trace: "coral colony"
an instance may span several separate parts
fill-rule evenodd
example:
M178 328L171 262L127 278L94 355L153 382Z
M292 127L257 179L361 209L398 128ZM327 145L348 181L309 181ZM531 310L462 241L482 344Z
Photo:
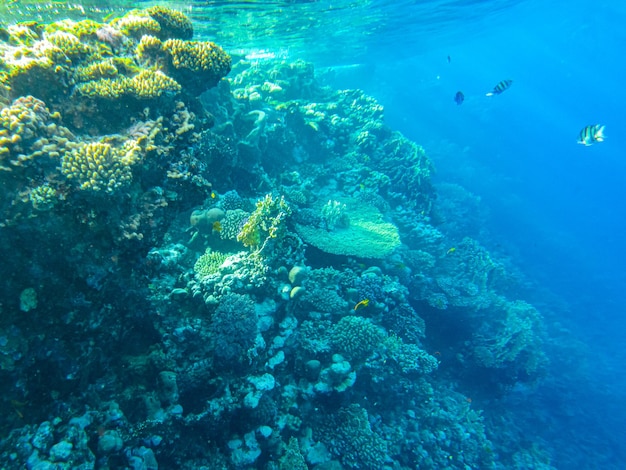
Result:
M469 228L476 214L455 212L456 205L439 203L431 179L434 169L423 148L384 125L382 106L359 90L334 90L320 84L311 65L301 61L232 62L229 54L213 42L193 41L193 25L184 14L162 7L152 7L101 23L93 21L18 24L4 28L0 45L0 167L3 276L0 333L0 383L3 412L0 463L1 468L112 468L277 469L492 468L496 449L506 457L505 423L483 423L479 404L455 383L473 375L482 377L492 393L536 381L547 365L541 312L515 295L517 274L483 247ZM531 450L521 458L529 468L543 468ZM471 199L461 187L448 193Z

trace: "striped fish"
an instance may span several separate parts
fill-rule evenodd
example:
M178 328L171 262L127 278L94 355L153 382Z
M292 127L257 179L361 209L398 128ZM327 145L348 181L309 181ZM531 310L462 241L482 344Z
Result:
M507 90L511 85L513 82L513 80L508 79L500 81L495 87L494 87L492 91L486 94L487 97L492 96L500 94Z
M578 138L578 143L586 146L589 146L597 142L603 142L606 137L604 134L605 125L595 124L585 126L580 132Z

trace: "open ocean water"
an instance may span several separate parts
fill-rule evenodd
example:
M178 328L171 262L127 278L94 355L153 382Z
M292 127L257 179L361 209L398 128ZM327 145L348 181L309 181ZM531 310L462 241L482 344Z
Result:
M626 347L625 90L626 2L512 0L187 2L44 2L8 0L0 8L0 314L0 469L63 469L626 469Z

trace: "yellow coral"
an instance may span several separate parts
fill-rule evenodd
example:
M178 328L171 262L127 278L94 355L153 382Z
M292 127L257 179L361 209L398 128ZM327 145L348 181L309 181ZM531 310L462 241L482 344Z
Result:
M81 42L78 37L71 33L63 31L58 31L47 36L46 41L58 48L66 57L71 58L81 57L88 53L89 47Z
M92 20L84 20L77 22L70 19L64 19L45 26L45 33L50 34L60 31L69 33L81 39L94 35L96 32L102 25Z
M46 211L51 209L55 205L58 200L58 195L56 190L48 184L43 184L32 189L29 195L29 199L31 203L36 210L42 211Z
M72 151L65 154L62 160L61 172L69 179L76 180L79 184L81 189L87 189L95 191L103 190L110 193L130 183L132 179L131 167L125 160L125 155L107 143L97 142L83 144Z
M219 272L221 267L230 254L216 251L212 251L209 247L204 254L200 256L194 265L194 271L201 277L205 277Z
M138 98L145 99L156 98L167 92L172 92L177 93L181 91L181 86L177 82L160 71L144 70L130 80L129 86L131 90L131 94Z
M83 82L105 78L112 78L118 75L118 70L113 60L105 60L107 61L96 62L89 65L88 66L78 67L75 71L74 77L77 82Z
M154 6L147 9L146 12L155 20L159 23L162 33L162 37L167 38L191 39L193 36L193 26L188 17L181 12L162 6Z
M22 166L34 159L41 156L56 158L64 151L72 135L67 129L55 123L60 119L59 113L50 113L44 102L31 96L27 96L16 99L11 106L0 110L0 169L8 170L15 166ZM8 167L5 162L11 164Z
M126 93L128 86L128 79L124 77L114 79L106 78L90 81L77 85L76 90L79 93L84 96L97 98L114 99L120 98L122 96Z
M154 36L148 35L144 35L137 46L136 51L136 55L141 59L147 59L152 58L162 52L162 44L161 40Z
M274 198L271 194L267 194L262 200L257 201L255 210L250 216L241 229L237 236L237 240L241 242L248 247L257 248L263 242L273 238L279 238L286 232L285 223L286 219L291 215L291 209L282 195L280 199Z
M9 40L8 42L14 45L21 45L30 46L40 39L39 34L37 30L37 26L30 23L22 23L15 25L10 25L6 28L9 36Z
M217 84L219 80L228 74L231 68L231 58L222 48L211 42L184 41L179 39L173 39L163 42L163 49L169 56L173 69L171 73L175 78L183 83L190 91L200 93Z
M123 17L113 20L110 24L112 27L119 30L126 35L131 36L140 37L147 34L154 35L158 35L161 29L159 23L154 19L148 16L143 15L142 12L132 11Z
M122 77L113 79L105 78L99 80L95 80L80 84L76 88L79 93L85 96L109 99L117 99L124 96L132 96L139 99L150 99L157 98L166 92L170 92L177 93L181 91L181 86L173 79L159 71L148 70L144 70L132 78Z
M231 63L231 58L223 49L212 42L207 42L185 41L178 39L171 39L164 42L162 47L170 54L173 66L178 69L187 69L194 72L212 72L213 74L222 76L230 71Z

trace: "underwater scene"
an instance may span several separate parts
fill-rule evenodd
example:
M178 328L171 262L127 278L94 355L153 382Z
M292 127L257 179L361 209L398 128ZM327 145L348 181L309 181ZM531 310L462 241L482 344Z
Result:
M626 348L625 89L626 3L619 1L500 0L358 1L62 1L6 0L0 6L0 438L0 469L400 470L417 469L626 469Z

